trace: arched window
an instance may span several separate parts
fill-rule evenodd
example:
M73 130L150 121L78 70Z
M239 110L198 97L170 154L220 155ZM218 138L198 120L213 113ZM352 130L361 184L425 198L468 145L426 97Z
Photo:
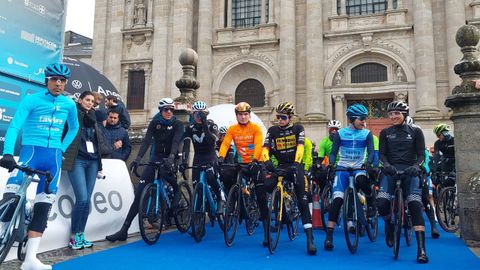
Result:
M348 15L352 16L359 15L363 15L377 13L382 13L386 11L387 7L387 0L347 0L346 7L347 16Z
M381 64L375 63L363 63L351 69L351 83L362 83L379 82L383 82L388 80L387 75L387 67Z
M232 27L241 28L253 27L260 24L261 20L262 10L262 0L232 0L232 7L231 11L232 15ZM265 0L265 22L268 22L269 14L269 1Z
M238 86L235 92L235 103L243 102L247 102L253 107L263 107L265 104L265 89L262 83L255 79L248 79L241 82Z

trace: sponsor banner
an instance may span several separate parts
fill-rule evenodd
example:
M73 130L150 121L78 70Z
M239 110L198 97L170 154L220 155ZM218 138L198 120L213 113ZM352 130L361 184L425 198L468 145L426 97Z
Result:
M67 0L3 0L0 12L0 36L1 40L9 42L2 42L0 46L0 71L5 73L41 83L44 81L44 67L49 63L60 62L62 53L65 19L66 13L65 9Z
M19 102L21 99L21 85L7 82L1 78L0 79L0 100L5 100L15 102Z
M133 187L131 183L127 167L122 160L106 159L102 159L103 172L106 177L105 179L97 179L91 200L90 214L87 223L85 234L88 240L92 241L103 240L105 236L113 233L120 229L128 212L129 208L133 201L134 195ZM60 248L67 246L70 238L71 218L72 207L75 201L75 197L66 171L62 171L61 179L56 197L56 201L51 210L48 225L41 242L39 252L43 252ZM0 194L2 194L9 175L6 169L0 168ZM37 183L32 183L28 189L27 196L32 203L34 201ZM132 223L129 233L134 233L139 231L137 218ZM14 246L6 259L16 259L16 249Z

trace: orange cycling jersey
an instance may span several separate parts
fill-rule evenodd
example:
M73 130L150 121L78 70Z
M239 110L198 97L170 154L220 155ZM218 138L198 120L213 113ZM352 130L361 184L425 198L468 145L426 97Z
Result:
M256 124L250 122L245 125L237 124L232 126L228 129L225 137L220 148L219 155L220 157L224 158L230 146L232 139L234 142L235 146L237 150L238 162L241 163L250 163L254 159L261 162L261 156L263 140L263 136L261 128Z

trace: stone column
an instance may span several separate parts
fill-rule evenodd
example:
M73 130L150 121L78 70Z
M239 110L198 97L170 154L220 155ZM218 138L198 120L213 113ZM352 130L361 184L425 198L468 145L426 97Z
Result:
M323 35L322 12L322 5L321 0L307 0L306 3L306 81L306 99L306 117L310 119L320 119L325 116L324 109L324 87L323 83L324 73L323 66L324 62L323 55Z
M346 15L346 0L341 0L341 10L339 15Z
M338 120L342 122L344 127L347 124L343 122L344 117L344 101L345 99L343 94L334 94L332 97L334 101L335 115L335 120Z
M450 119L454 122L455 138L455 154L457 193L458 198L459 210L461 238L470 246L479 246L480 242L480 169L480 144L471 142L476 142L480 141L480 102L480 87L477 87L475 81L480 81L480 68L478 56L478 52L476 48L480 39L480 31L475 25L464 25L458 31L456 37L457 44L462 48L463 58L454 68L456 73L463 79L462 84L454 88L451 96L448 96L445 105L452 108L453 113Z
M387 3L387 10L393 10L393 0L388 0Z
M149 27L153 27L153 1L155 0L148 0L147 9L147 22L146 26Z
M266 22L270 23L274 23L275 21L275 13L274 15L275 10L274 5L275 7L275 0L268 0L269 2L269 12L268 21Z
M465 0L445 0L445 5L446 15L445 19L446 27L446 40L447 48L448 70L449 87L452 89L461 82L460 78L454 73L454 66L461 57L461 54L457 47L455 42L454 37L458 29L465 24L466 15L465 14Z
M266 1L268 0L262 0L261 5L261 17L260 24L265 24L266 22Z
M228 0L227 3L227 10L226 8L227 16L227 27L232 27L232 0Z
M280 47L279 51L280 65L280 102L288 101L298 106L300 104L296 104L296 44L295 11L295 1L289 0L281 0L280 21Z
M211 102L210 98L212 79L212 31L213 27L212 8L213 10L212 0L199 0L198 30L198 39L197 46L199 59L197 69L197 77L201 85L200 91L197 91L197 99L205 101L209 106Z
M413 3L413 9L414 25L415 29L414 34L414 43L416 72L416 93L417 105L416 116L431 116L439 113L437 101L436 79L434 45L432 18L432 7L431 0L415 0Z

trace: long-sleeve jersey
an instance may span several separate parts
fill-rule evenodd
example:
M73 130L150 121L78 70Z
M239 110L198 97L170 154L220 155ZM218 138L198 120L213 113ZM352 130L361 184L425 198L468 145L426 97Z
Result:
M393 126L386 128L381 131L379 141L380 141L379 150L380 160L384 166L396 164L401 164L411 166L415 164L421 166L424 161L425 138L422 131L419 127L404 124L404 125Z
M339 155L339 159L336 166L347 168L360 168L365 161L366 154L368 158L367 161L370 165L373 161L373 154L374 150L372 133L368 129L356 130L351 124L350 126L340 129L334 138L331 152L329 158L330 164L334 164L335 160L337 160L337 154Z
M268 129L267 135L264 142L263 160L266 161L270 158L270 153L275 156L279 163L280 164L286 164L295 162L300 163L302 159L304 153L304 149L305 133L303 126L295 124L286 128L282 128L278 126L273 126Z
M184 130L183 124L178 120L174 119L170 121L164 120L158 113L152 120L148 126L146 134L139 151L137 157L143 157L143 156L151 144L153 148L152 154L164 157L170 155L177 155L179 149L179 145L183 136Z
M220 157L225 158L226 154L230 147L231 142L233 139L237 152L238 163L250 163L254 160L261 161L262 146L263 140L263 136L261 128L254 123L250 122L244 125L242 124L237 124L232 126L228 128L227 132L220 148L219 155Z
M51 95L47 89L46 91L36 93L25 97L19 105L6 133L3 155L8 154L13 155L16 141L20 130L23 130L22 135L22 145L27 145L61 149L64 153L75 137L79 128L77 108L73 100L63 95L55 96ZM62 142L62 134L66 122L69 128Z

